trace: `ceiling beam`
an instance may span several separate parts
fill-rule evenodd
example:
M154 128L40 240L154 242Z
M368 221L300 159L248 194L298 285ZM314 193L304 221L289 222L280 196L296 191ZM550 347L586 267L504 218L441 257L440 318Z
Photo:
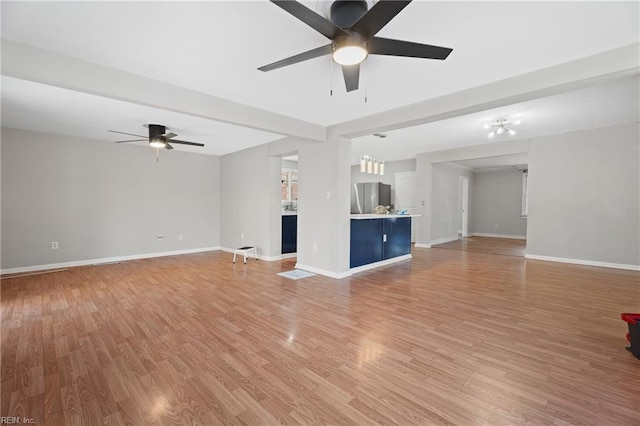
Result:
M119 70L6 40L2 40L2 75L99 96L195 116L250 128L322 142L326 141L326 127L283 115L220 98Z

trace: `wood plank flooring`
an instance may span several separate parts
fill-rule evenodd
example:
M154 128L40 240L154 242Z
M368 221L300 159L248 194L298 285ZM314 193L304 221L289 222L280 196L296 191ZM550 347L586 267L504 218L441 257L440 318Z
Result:
M524 257L526 250L526 240L488 237L478 237L474 236L461 238L457 240L431 246L434 248L440 248L466 251L515 256Z
M526 260L518 257L452 250L414 249L414 259L338 281L318 276L295 281L279 277L275 273L292 269L295 261L231 263L231 253L215 252L144 260L1 280L1 415L31 418L38 425L242 424L247 425L302 424L495 425L640 425L640 362L625 350L626 324L619 319L622 311L640 312L640 273L636 272Z

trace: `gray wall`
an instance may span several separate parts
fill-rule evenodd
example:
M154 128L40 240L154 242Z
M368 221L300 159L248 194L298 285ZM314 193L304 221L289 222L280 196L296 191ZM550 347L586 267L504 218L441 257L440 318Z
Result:
M527 254L552 257L640 266L640 214L639 203L640 185L639 158L640 133L638 123L531 139L529 171L529 203Z
M461 206L459 202L460 198L459 177L461 176L469 178L469 184L470 192L473 185L474 175L469 171L454 168L440 164L434 164L432 170L432 212L431 219L432 237L431 244L445 241L458 239L458 232L461 228ZM470 195L469 206L469 215L471 215L474 209ZM469 233L472 233L472 226L469 222Z
M3 128L1 141L2 159L2 249L1 268L5 269L133 255L214 247L219 245L220 216L219 211L220 170L218 157L184 153L176 151L161 151L159 163L155 161L155 151L146 147L126 145ZM51 250L51 241L59 241L59 250ZM157 240L157 234L165 235L162 241ZM178 240L178 234L183 234L183 241Z
M277 204L277 211L280 212L280 199L279 192L273 193L273 185L279 183L281 166L279 158L275 170L271 170L268 152L268 145L261 145L249 149L226 155L221 158L221 219L222 223L220 241L221 247L231 249L247 245L257 247L261 255L273 256L281 253L272 252L270 228L270 216L274 200Z
M349 271L350 215L350 181L351 177L350 158L350 140L337 137L329 137L325 143L310 143L299 146L299 185L297 262L301 268L322 273L328 272L335 277L342 276Z
M370 174L360 172L360 165L351 166L351 183L372 182L380 182L391 185L391 203L395 205L395 173L400 172L416 171L416 159L408 159L410 160L390 161L385 163L385 173L383 176Z
M521 217L522 199L522 178L523 172L518 170L507 170L491 172L474 172L473 186L470 185L470 194L473 201L473 208L470 212L469 218L474 234L487 234L526 237L527 221Z

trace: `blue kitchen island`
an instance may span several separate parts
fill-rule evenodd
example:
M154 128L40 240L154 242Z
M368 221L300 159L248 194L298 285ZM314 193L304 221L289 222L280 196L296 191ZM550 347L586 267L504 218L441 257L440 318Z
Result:
M351 214L351 226L350 233L351 237L350 250L350 268L356 268L368 265L373 267L401 260L411 257L411 215L406 215Z

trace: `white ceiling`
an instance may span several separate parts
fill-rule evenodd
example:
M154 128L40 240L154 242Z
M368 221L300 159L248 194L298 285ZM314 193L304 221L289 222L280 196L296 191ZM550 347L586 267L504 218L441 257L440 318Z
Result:
M110 133L106 130L113 130L141 135L149 134L144 124L163 124L170 123L169 130L179 135L176 139L202 143L205 147L197 147L174 144L174 148L182 151L213 155L222 155L282 138L282 135L229 124L194 116L64 89L2 76L2 124L8 127L101 140L115 141L137 139L126 135ZM131 145L147 145L147 142L135 142Z
M39 48L324 126L343 122L481 85L639 42L639 2L413 2L380 32L380 36L451 47L455 50L446 61L372 56L366 63L359 91L346 94L338 66L333 67L333 96L329 96L332 62L327 56L263 74L257 67L327 43L325 38L268 1L159 2L6 2L2 2L2 39ZM208 119L67 90L5 77L2 81L3 114L1 123L6 126L106 140L117 140L107 129L138 133L143 123L155 122L169 126L185 140L212 142L205 152L219 155L278 138L276 133L253 130ZM481 122L505 114L511 117L523 113L522 137L545 134L569 127L557 124L584 121L593 128L592 114L579 116L572 110L586 110L585 97L609 97L602 88L593 93L529 105L525 103L508 108L455 118L453 124L445 122L391 132L385 143L395 143L384 159L410 158L417 152L485 142ZM636 108L625 112L613 98L605 102L612 117L595 118L596 123L616 122L637 113L637 102L622 93L622 104ZM323 12L328 4L307 0L307 6ZM362 147L357 140L352 151L357 158Z
M381 140L373 135L352 139L352 164L357 164L360 155L366 154L388 161L412 158L418 153L429 152L513 139L529 138L578 130L601 127L638 121L640 116L640 82L637 77L624 79L504 107L456 117L423 125L387 132L387 138ZM489 130L482 128L485 124L490 123L501 117L523 121L520 125L511 127L517 132L513 137L504 133L488 139Z

